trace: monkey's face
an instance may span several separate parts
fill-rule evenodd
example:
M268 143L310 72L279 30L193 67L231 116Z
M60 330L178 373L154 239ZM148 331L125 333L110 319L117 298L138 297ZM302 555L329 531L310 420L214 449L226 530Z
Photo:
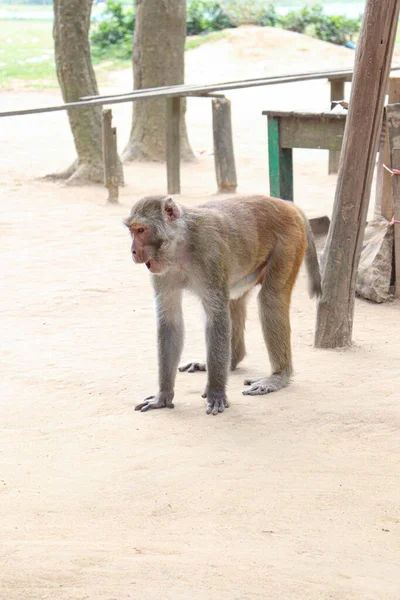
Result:
M149 226L145 222L133 222L129 227L132 240L131 250L133 261L136 263L144 263L150 272L157 274L160 274L164 269L164 262L162 254L160 251L161 246L160 241Z
M154 197L147 197L135 204L130 215L125 221L132 238L131 252L134 263L144 263L150 272L154 274L161 274L176 264L175 252L176 244L176 232L171 224L180 216L179 207L168 197L158 196Z

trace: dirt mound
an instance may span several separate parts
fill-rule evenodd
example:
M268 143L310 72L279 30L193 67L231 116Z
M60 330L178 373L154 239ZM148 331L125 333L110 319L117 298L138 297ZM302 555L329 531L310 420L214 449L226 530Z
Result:
M252 26L248 25L234 29L226 30L222 39L199 47L186 53L186 80L192 84L195 75L199 82L208 81L217 75L217 69L219 78L225 74L237 79L264 76L301 73L310 71L346 68L352 68L354 60L354 51L349 49L324 42L311 37L277 28Z

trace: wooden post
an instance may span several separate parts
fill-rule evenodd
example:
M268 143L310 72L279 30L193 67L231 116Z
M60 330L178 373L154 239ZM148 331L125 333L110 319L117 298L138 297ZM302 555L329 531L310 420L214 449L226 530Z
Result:
M389 220L394 216L394 263L395 285L395 296L400 298L400 175L389 176L391 177L393 206L392 207L392 215ZM387 114L390 157L390 164L392 169L400 169L400 103L388 105L386 110Z
M390 173L383 168L383 164L390 165L390 157L389 140L387 130L387 119L385 110L382 127L382 133L380 139L379 155L378 159L376 181L376 193L375 216L382 216L390 221L393 215L392 179ZM400 102L400 77L391 77L389 80L389 104L395 104Z
M166 147L167 157L166 155L167 169L167 186L168 194L180 194L181 189L180 186L180 107L181 101L180 97L172 97L166 99L167 121L167 129L166 133L167 137Z
M329 78L330 86L330 101L337 101L344 100L345 92L345 86L346 78ZM340 151L334 150L330 150L329 153L328 174L333 174L337 173L339 169Z
M214 155L216 176L219 193L232 193L236 192L237 184L237 180L233 145L231 115L231 102L226 98L213 98L212 103L213 137L214 143Z
M271 196L288 200L293 201L293 169L292 148L282 148L280 141L280 119L268 116L268 142L269 164L270 194Z
M395 284L395 297L400 298L400 176L396 175L392 177L394 208L394 262ZM392 162L392 169L400 169L400 148L394 148L391 154Z
M400 4L399 0L367 0L356 50L354 76L345 130L332 219L325 248L325 263L322 279L322 296L318 304L315 346L322 348L332 348L351 345L355 294L355 283L360 253L363 241L371 184L381 128L386 89L397 29Z
M118 179L118 164L117 141L117 135L116 128L112 126L112 113L111 109L104 109L102 115L103 147L104 173L104 184L108 191L108 202L115 204L117 204L119 196Z

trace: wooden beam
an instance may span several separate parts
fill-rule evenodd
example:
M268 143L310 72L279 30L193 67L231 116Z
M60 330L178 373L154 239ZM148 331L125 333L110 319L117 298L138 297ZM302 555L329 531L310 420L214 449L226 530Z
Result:
M293 116L280 119L280 143L283 148L302 148L338 150L340 155L346 119L346 114L340 114L338 119L327 119L322 116L313 116L307 115L306 120L304 115L300 117Z
M325 261L322 278L322 296L318 304L315 346L322 348L333 348L351 345L355 296L355 281L364 234L373 173L381 128L386 89L398 24L400 0L367 0L356 50L355 65L351 95L347 117L332 219L325 248Z
M203 85L189 84L184 84L164 86L160 87L143 89L119 94L100 95L82 96L79 100L86 100L112 98L120 98L133 95L136 96L146 94L150 91L160 93L181 90L185 96L187 91L196 90L192 93L197 93L196 89L207 93L210 88L215 89L215 86L229 86L239 84L245 84L251 87L255 84L259 84L263 82L266 84L270 82L283 83L288 81L293 82L327 78L331 79L338 78L345 78L346 81L352 81L353 69L340 69L333 71L323 71L303 73L294 75L285 75L256 78L241 80L236 80L228 82L222 82L218 84L207 84ZM396 67L392 70L400 69L400 67Z
M336 72L321 72L289 76L279 76L271 78L261 78L205 85L178 86L171 86L167 89L161 88L150 88L118 95L86 97L80 101L44 107L0 112L0 117L21 116L26 115L60 111L87 106L114 104L153 98L182 97L206 93L263 86L312 80L324 79L330 77L335 73L341 76L344 74L352 75L352 70L341 70ZM400 67L395 67L391 70L398 70Z
M108 203L117 204L119 195L118 182L118 164L117 141L116 127L112 128L112 113L111 109L105 109L102 113L102 127L103 151L104 173L104 184L108 191Z
M277 198L281 198L286 200L293 201L293 166L292 149L286 149L281 147L280 138L280 119L268 116L268 144L269 166L270 195Z
M167 186L168 194L180 194L181 189L180 186L180 97L167 98L167 141L166 145L167 179Z
M377 168L375 206L375 215L383 217L390 221L393 215L392 179L390 173L382 165L390 166L390 158L389 139L387 129L386 109L383 117L382 130L380 141L379 152ZM400 77L390 77L388 86L389 104L400 103Z
M339 78L333 78L329 78L330 86L330 101L340 101L345 99L345 85L346 79L345 77ZM328 174L334 174L338 172L339 168L340 153L340 149L338 150L329 150Z
M394 208L394 261L395 283L395 297L400 298L400 176L396 175L392 177ZM400 148L394 148L391 153L392 169L396 169L400 170Z
M325 235L328 233L330 225L330 220L328 216L323 216L319 217L315 217L309 218L309 221L312 231L315 236L320 235Z
M392 193L391 197L393 202L391 215L388 220L394 217L394 262L395 296L400 298L400 221L400 192L400 175L392 175L388 174L391 179ZM400 169L400 103L389 104L386 109L387 117L390 160L390 165L392 169Z
M214 145L214 152L215 166L218 189L218 193L235 193L237 186L237 181L233 143L231 117L231 103L227 98L221 99L212 99L212 106L213 135Z

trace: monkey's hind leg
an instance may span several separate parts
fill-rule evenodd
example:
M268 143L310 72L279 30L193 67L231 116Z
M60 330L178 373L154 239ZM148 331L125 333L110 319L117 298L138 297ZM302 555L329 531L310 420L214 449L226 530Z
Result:
M230 368L232 371L236 369L237 365L242 361L246 354L244 338L246 315L246 295L234 300L230 300L230 312L232 328L231 337L231 361Z
M286 252L281 248L275 250L274 254L270 259L262 286L258 296L259 312L265 342L267 347L272 369L271 377L247 379L244 383L250 387L243 391L243 395L262 395L277 391L289 385L293 371L292 364L290 317L289 312L292 289L300 267L303 256L301 249L294 248L294 252Z

